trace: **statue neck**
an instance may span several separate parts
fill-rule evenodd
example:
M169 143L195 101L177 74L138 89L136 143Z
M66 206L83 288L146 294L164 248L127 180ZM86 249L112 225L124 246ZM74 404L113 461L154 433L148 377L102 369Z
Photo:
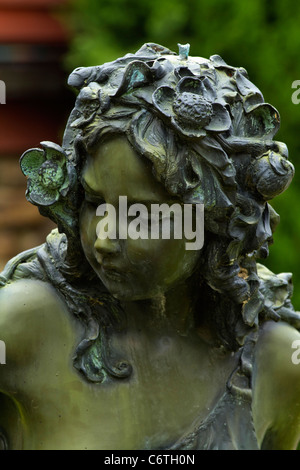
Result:
M191 330L194 329L194 322L195 290L192 281L186 281L171 289L151 299L126 302L122 304L127 317L127 326L130 331L130 329L147 332L150 334L175 334L183 336L188 335Z

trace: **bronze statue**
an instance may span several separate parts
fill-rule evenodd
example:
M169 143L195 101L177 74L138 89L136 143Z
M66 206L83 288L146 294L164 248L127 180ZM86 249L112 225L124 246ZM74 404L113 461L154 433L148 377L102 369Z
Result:
M6 344L6 364L0 365L0 419L2 448L18 449L295 449L300 438L300 366L292 362L293 346L299 339L300 316L291 305L292 286L290 273L275 275L256 261L266 258L279 217L268 202L288 187L294 174L285 144L273 140L281 122L277 110L265 102L261 93L249 80L245 69L228 66L218 55L206 59L188 56L188 46L180 46L179 55L157 44L148 43L137 52L101 66L75 69L68 83L79 91L61 146L43 141L40 148L27 150L21 158L21 169L28 179L27 199L58 226L41 246L20 254L8 263L0 277L0 339ZM107 213L97 214L98 208L112 206L120 212L120 196L125 197L130 208L135 204L204 205L204 245L198 250L186 250L186 237L156 238L120 237L120 219L115 221L115 236L100 237L96 229Z

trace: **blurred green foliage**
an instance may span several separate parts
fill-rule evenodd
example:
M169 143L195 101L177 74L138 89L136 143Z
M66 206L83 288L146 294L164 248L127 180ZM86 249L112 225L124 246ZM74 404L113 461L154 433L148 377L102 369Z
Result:
M236 0L126 0L73 0L73 11L67 21L74 33L66 64L68 71L79 66L98 65L139 49L144 42L156 42L177 51L177 43L191 43L190 54L208 57L213 54L219 54L229 64L246 68L251 79L263 92L265 100L275 106L280 112L282 124L276 139L285 142L289 148L291 162L300 169L300 143L298 139L300 132L300 105L292 104L292 83L296 80L300 80L300 35L299 31L300 11L300 3L293 0L252 0L248 2ZM275 243L270 249L270 257L263 262L274 272L293 272L295 289L293 301L296 308L300 311L300 216L299 206L300 192L300 170L296 175L288 191L274 200L271 205L281 214L281 222L274 236Z

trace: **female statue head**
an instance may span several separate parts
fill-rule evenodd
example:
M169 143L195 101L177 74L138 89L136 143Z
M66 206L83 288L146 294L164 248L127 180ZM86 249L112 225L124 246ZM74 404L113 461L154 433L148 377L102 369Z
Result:
M100 143L88 156L81 175L81 181L85 190L85 198L80 211L80 231L82 247L87 259L109 292L119 299L127 301L151 299L156 298L188 279L196 268L201 244L202 227L201 212L197 219L196 242L187 241L195 236L192 230L193 220L192 205L182 206L179 199L170 195L163 186L153 176L149 162L134 151L125 136L114 136ZM102 209L102 217L98 218Z
M164 193L161 200L178 201L184 204L204 204L204 247L189 257L190 266L184 275L193 276L195 299L205 305L206 314L197 320L215 331L217 341L230 350L236 350L250 331L257 328L260 321L267 318L278 319L283 311L283 302L275 308L272 302L266 302L257 268L257 259L268 257L268 246L272 241L272 233L279 219L268 201L288 188L294 173L285 144L272 140L279 128L280 120L277 110L265 102L261 92L250 82L244 69L228 66L218 55L207 59L188 56L188 46L181 46L179 55L161 46L150 43L145 45L137 52L100 66L76 69L69 77L69 84L79 91L75 106L70 116L61 148L49 142L42 142L44 150L36 149L25 152L21 160L22 171L29 178L27 198L39 207L41 213L53 219L67 238L63 242L68 250L56 249L60 256L56 268L65 281L57 284L66 297L78 289L91 293L95 287L97 266L89 248L95 241L97 237L93 227L94 242L89 242L89 219L86 214L83 187L95 171L93 161L105 158L106 172L109 165L109 155L104 156L114 145L124 145L124 158L135 158L135 165L145 168L147 183L151 180ZM112 324L109 318L117 302L103 288L103 294L109 305L110 315L101 312L101 321ZM83 308L88 323L94 315L86 302ZM91 281L78 287L78 280L84 278ZM87 362L81 368L89 375ZM289 281L282 277L282 283L289 287ZM123 160L119 159L120 166L127 167ZM87 257L91 265L84 264ZM289 312L285 303L285 315ZM149 288L149 297L154 293ZM173 269L171 262L167 270Z

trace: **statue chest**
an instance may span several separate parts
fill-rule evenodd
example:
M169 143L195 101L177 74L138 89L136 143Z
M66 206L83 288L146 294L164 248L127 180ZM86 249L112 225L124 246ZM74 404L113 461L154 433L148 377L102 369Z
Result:
M24 449L153 449L171 445L201 416L206 417L223 391L230 371L231 361L223 361L223 366L212 364L205 351L183 341L179 342L167 336L149 340L141 335L129 335L118 345L134 368L131 377L127 379L118 379L96 384L89 383L73 368L71 358L67 353L66 344L57 344L51 359L46 351L41 350L38 358L30 364L23 375L32 378L22 383L22 373L19 377L21 385L16 397L19 403L24 425L20 427Z

